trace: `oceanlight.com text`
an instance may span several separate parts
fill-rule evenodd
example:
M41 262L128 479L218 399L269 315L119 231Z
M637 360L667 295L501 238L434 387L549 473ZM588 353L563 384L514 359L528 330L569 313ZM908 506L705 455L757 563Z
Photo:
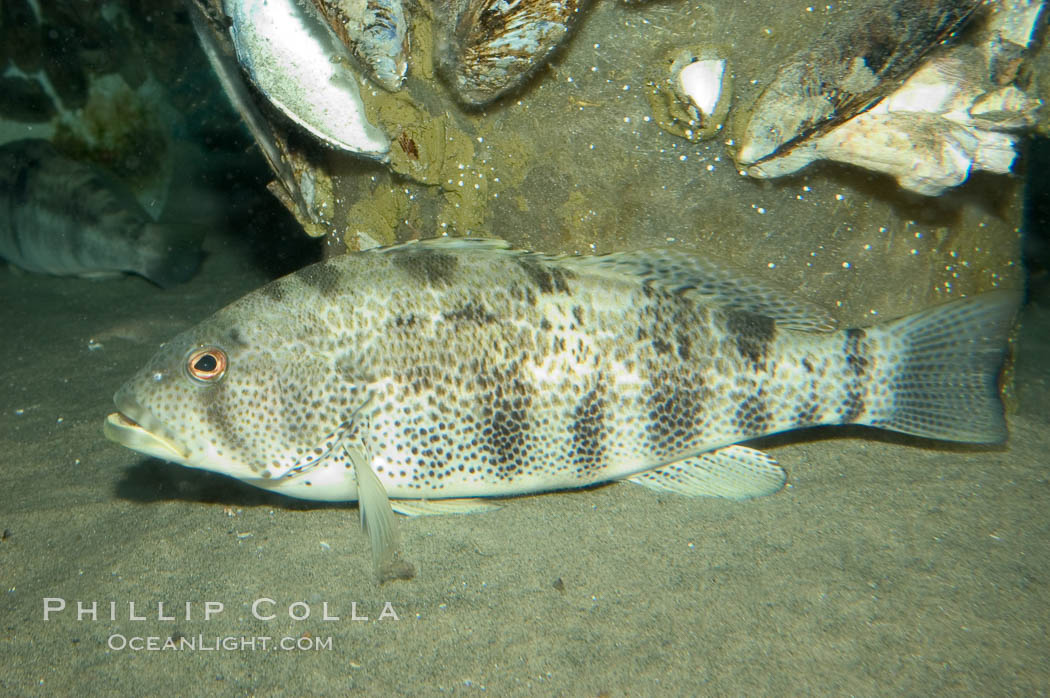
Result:
M157 636L127 636L120 634L112 634L107 641L107 647L112 651L228 651L265 651L272 650L295 651L329 651L333 649L332 636L315 637L305 634L301 636L284 636L277 638L270 636L207 636L200 634L193 636L174 635L166 638Z

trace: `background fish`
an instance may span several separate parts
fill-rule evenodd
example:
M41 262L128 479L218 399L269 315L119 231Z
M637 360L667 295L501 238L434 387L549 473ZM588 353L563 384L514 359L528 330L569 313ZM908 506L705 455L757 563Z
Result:
M25 270L60 275L100 276L123 272L136 273L165 288L189 279L197 271L202 255L200 249L202 232L192 227L156 223L142 208L131 193L119 180L100 168L70 159L58 153L47 140L28 139L0 145L0 256Z
M315 500L360 500L377 559L390 556L392 524L387 495L401 513L469 510L478 506L460 499L547 491L627 478L659 490L740 499L777 492L786 476L772 458L739 442L783 430L822 424L864 424L938 439L997 443L1007 434L996 382L1018 298L998 291L931 309L878 327L834 332L823 312L690 255L670 252L623 253L597 257L553 257L510 250L498 241L445 239L370 250L313 265L255 291L167 343L114 397L118 410L104 424L107 437L150 456L227 474L266 489Z

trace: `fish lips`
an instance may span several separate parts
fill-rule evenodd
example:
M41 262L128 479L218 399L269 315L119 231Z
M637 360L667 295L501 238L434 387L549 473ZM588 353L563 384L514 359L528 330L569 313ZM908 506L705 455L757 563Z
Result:
M109 439L131 449L149 456L181 464L188 464L189 453L185 446L181 444L171 431L133 397L126 388L121 388L114 397L114 401L119 411L108 415L103 425L103 433Z

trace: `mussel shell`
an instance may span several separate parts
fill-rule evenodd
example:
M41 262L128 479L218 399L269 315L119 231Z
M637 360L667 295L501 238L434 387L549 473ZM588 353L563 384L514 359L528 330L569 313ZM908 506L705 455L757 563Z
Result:
M756 163L780 153L809 138L824 132L866 110L897 86L915 70L924 56L963 26L981 4L983 0L889 0L865 5L843 20L830 25L813 46L796 53L779 69L756 101L740 141L737 159L744 164Z
M315 5L337 36L364 67L370 78L389 91L399 90L407 72L407 49L408 33L407 20L401 0L313 0Z
M528 81L570 34L590 0L457 0L451 8L455 21L446 51L440 58L442 71L460 100L470 106L483 106L511 92Z
M294 0L225 0L224 8L231 21L230 32L238 60L257 89L280 111L312 135L331 146L377 159L386 159L390 143L385 134L367 119L356 76L349 62L346 50L311 6L300 5Z

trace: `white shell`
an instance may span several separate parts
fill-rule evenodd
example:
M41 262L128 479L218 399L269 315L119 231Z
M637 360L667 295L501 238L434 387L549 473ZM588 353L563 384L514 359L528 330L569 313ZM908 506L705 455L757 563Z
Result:
M726 64L725 59L701 59L683 65L675 77L675 89L681 96L689 100L700 113L704 123L715 114L722 97Z
M894 176L901 187L928 196L936 196L964 182L973 171L982 170L1001 174L1008 173L1016 156L1017 136L1004 131L1033 126L1035 110L1042 104L1012 86L986 93L980 78L984 62L973 59L980 54L962 48L928 61L899 88L870 109L819 137L810 139L784 154L749 167L746 173L757 178L769 178L790 174L819 159L844 162Z
M1043 8L1043 0L999 0L993 4L995 14L991 18L990 26L995 40L1003 42L1009 42L1025 48L1029 46L1034 35L1037 20Z
M391 143L386 135L367 120L356 74L352 71L346 50L319 16L295 0L225 0L224 7L232 22L230 30L238 59L252 81L274 106L313 135L331 146L377 159L385 159Z

